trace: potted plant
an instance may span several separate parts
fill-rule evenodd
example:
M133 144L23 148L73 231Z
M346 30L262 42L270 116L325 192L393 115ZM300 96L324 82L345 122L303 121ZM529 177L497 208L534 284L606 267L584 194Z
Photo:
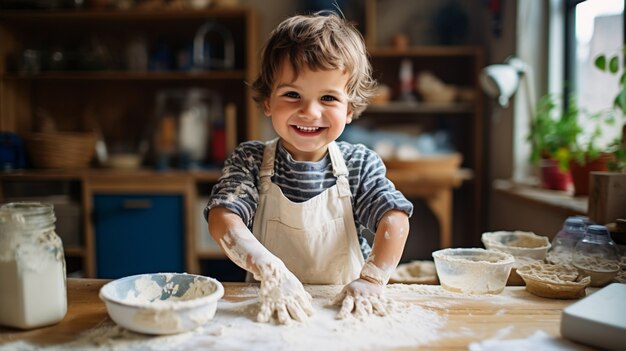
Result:
M616 122L615 116L612 110L607 110L591 115L585 129L585 132L580 133L575 143L570 146L571 156L569 163L574 189L574 196L584 196L589 194L589 181L591 172L605 171L609 171L609 166L614 158L613 153L609 151L612 144L604 147L599 146L598 141L602 132L601 125L615 126Z
M569 100L567 105L563 110L558 103L556 96L549 94L540 99L535 115L532 121L528 138L531 144L531 162L540 166L541 183L543 188L555 190L570 191L573 187L574 195L586 195L588 191L588 179L591 171L607 171L609 162L614 158L607 150L606 146L601 146L598 142L602 132L602 126L610 126L615 125L616 117L613 110L607 110L592 114L580 109L573 98ZM582 122L583 118L588 121L583 129Z
M613 102L613 108L590 114L586 111L580 109L574 99L569 100L567 105L562 110L554 95L546 95L540 100L534 117L532 121L528 138L531 144L531 162L540 165L543 188L558 190L570 190L572 180L575 196L588 194L590 172L611 170L618 171L626 169L626 147L623 141L618 139L608 146L600 146L599 141L602 131L602 126L616 126L626 113L626 74L620 64L620 59L617 54L611 57L602 54L597 56L594 62L595 66L602 71L615 75L620 74L619 89ZM583 127L582 119L588 120Z
M530 162L540 166L541 184L543 188L555 190L568 190L571 186L571 175L569 171L569 165L572 157L571 146L575 144L578 137L582 130L578 123L578 115L579 111L574 100L571 100L562 113L554 95L549 94L542 97L539 101L535 114L531 120L530 131L527 138L531 146Z
M610 57L604 54L600 54L594 59L594 64L597 69L614 75L621 74L619 81L619 89L613 101L613 108L590 115L590 122L594 125L585 127L586 133L581 133L576 143L572 145L572 159L570 163L570 167L574 184L574 196L588 195L590 174L592 172L624 169L626 163L624 159L626 152L625 147L619 137L611 144L602 148L597 146L597 141L601 134L601 126L606 125L614 127L618 126L617 121L626 114L626 76L620 66L620 59L617 54Z

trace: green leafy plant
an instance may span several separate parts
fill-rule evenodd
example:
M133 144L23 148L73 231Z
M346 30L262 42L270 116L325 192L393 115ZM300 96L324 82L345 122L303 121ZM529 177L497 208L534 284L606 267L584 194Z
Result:
M531 144L531 162L536 165L540 159L551 159L557 161L561 170L568 171L572 160L581 165L599 158L602 154L607 152L606 147L600 146L599 141L602 135L602 126L613 126L616 122L616 117L613 110L605 110L592 114L580 109L577 104L575 99L571 98L565 108L561 108L555 95L549 94L540 99L535 115L532 121L528 138ZM581 122L583 119L588 120L584 127Z
M594 61L595 66L602 71L615 75L620 74L619 85L619 90L613 102L613 108L591 114L579 108L574 98L570 99L564 108L558 103L559 99L554 94L548 94L540 99L530 126L530 131L527 139L531 145L530 163L536 164L542 159L551 159L557 161L561 170L565 171L569 170L571 160L581 165L595 160L605 153L612 153L615 159L609 163L609 168L615 170L626 169L626 147L622 141L617 140L607 147L599 145L599 140L602 134L602 126L616 126L618 120L621 120L626 113L626 72L624 72L624 62L616 55L609 57L604 54L599 54ZM584 118L587 121L583 127L581 122Z
M606 146L599 146L598 142L602 135L602 125L614 127L616 124L616 117L613 110L605 110L589 115L588 121L581 133L577 136L577 140L570 146L571 155L571 159L575 160L579 165L583 165L598 158L604 153L608 153L608 150ZM581 112L580 116L587 116L587 114Z
M530 159L532 164L537 164L540 159L547 158L558 161L561 170L569 170L569 162L572 157L572 145L576 145L576 141L582 130L578 122L578 118L579 110L574 99L571 100L563 111L558 104L554 95L549 94L542 97L539 101L536 112L531 121L530 130L529 134L527 138L531 145L531 152Z
M622 64L620 68L620 57L616 54L610 57L605 54L599 54L594 61L595 66L600 70L615 75L620 74L619 85L619 90L615 98L613 103L615 107L622 111L623 114L626 114L626 73L624 70L624 61L626 58L626 47L622 47L623 58L621 62Z
M597 55L594 61L594 66L603 72L607 72L613 75L619 75L619 89L613 101L614 108L621 112L622 116L626 115L626 70L623 69L626 64L626 46L621 49L622 57L621 61L618 53L609 57L605 54ZM613 155L613 160L609 161L608 167L610 171L622 171L626 170L626 140L622 140L618 138L609 146L607 151Z
M619 138L616 138L613 143L609 146L607 151L613 155L613 159L608 162L608 167L609 171L616 172L626 170L626 143Z

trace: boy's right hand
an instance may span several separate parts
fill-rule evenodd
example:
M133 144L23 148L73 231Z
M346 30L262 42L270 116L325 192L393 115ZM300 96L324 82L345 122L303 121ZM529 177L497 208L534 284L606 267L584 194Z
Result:
M261 280L259 296L261 305L257 318L257 322L269 322L275 314L277 319L280 324L285 324L293 320L302 322L315 312L312 306L312 298L309 293L305 290L302 284L293 273L289 271L281 261L278 260L258 265Z

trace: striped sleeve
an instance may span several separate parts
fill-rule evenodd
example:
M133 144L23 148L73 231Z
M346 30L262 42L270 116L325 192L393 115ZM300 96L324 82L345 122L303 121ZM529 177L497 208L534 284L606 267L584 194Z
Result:
M396 189L394 185L386 176L386 169L384 163L376 153L362 145L356 144L354 150L348 161L348 166L350 173L350 177L358 177L357 182L351 181L357 187L352 191L354 195L354 208L355 220L375 234L379 222L385 213L391 210L401 210L411 217L413 210L413 204L405 198L403 194Z
M212 189L209 201L204 211L205 218L207 218L209 210L216 207L223 207L228 209L241 217L243 221L248 227L252 227L252 222L256 211L259 198L258 189L259 175L259 171L262 159L263 151L265 144L259 141L249 141L239 145L225 162L222 172L222 175Z

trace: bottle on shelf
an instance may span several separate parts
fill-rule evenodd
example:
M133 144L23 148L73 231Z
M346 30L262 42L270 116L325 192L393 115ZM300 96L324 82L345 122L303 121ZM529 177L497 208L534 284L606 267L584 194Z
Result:
M580 274L591 277L591 286L600 287L605 285L612 281L620 269L618 248L612 239L606 226L598 225L590 225L586 230L583 238L576 244L573 259L573 265L579 270Z

